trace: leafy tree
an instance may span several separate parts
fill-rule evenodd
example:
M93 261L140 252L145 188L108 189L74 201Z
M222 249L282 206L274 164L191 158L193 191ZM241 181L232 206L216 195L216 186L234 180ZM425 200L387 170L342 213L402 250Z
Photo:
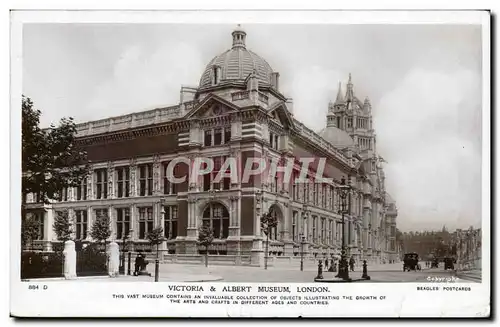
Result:
M98 216L97 216L92 226L90 234L93 239L100 243L106 242L106 241L111 235L110 220L108 214L104 213L103 215L102 213Z
M58 126L52 125L47 129L43 129L39 126L41 111L34 108L32 100L23 95L22 100L22 194L32 193L39 194L43 202L48 202L49 198L53 200L64 187L77 187L88 174L89 169L85 163L87 158L86 153L80 150L76 144L76 125L72 118L62 118Z
M276 216L273 211L271 207L268 212L262 215L261 220L261 228L262 230L265 234L267 238L266 246L265 263L265 269L267 269L267 265L269 249L268 250L269 244L269 236L273 228L276 228L278 224L277 216Z
M23 248L27 246L28 244L32 246L34 240L35 240L40 236L39 233L39 222L35 219L32 217L26 217L22 219L22 229L21 227L22 235L22 244Z
M63 243L68 240L70 240L73 232L72 227L72 223L69 217L69 214L67 210L62 210L64 211L57 211L55 216L53 225L53 229L56 234L58 240L63 242Z
M203 225L199 227L198 234L198 244L205 247L205 266L208 267L208 249L211 244L212 244L214 237L212 228L206 225Z
M146 237L152 245L156 245L156 257L158 260L159 250L159 245L164 241L163 232L163 228L161 227L156 227L147 234Z

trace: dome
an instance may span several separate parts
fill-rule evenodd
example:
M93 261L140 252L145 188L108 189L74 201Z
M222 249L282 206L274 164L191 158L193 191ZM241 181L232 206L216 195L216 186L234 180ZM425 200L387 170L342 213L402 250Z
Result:
M271 84L271 78L273 71L271 67L263 58L251 51L246 49L245 39L247 34L239 27L232 32L233 44L232 48L217 56L210 61L200 79L200 88L212 86L214 77L214 67L220 67L220 82L229 81L244 81L251 73L255 71L257 79L261 82L267 84Z
M319 131L319 135L334 146L340 148L350 148L355 146L354 141L348 133L334 126L329 126Z

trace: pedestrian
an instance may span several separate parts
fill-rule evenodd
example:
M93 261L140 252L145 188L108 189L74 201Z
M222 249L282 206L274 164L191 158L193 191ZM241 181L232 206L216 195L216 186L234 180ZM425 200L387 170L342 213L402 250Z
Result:
M329 264L327 257L325 260L325 270L329 269L328 268L328 262Z
M354 271L355 261L354 257L352 255L349 261L350 270L353 271Z
M134 266L134 276L138 276L142 265L143 265L143 258L141 254L137 254L135 259Z

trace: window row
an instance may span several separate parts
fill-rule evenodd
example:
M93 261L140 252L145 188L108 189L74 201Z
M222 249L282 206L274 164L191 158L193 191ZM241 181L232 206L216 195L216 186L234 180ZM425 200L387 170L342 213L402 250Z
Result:
M341 240L341 230L342 224L332 219L329 219L316 216L312 216L312 218L306 221L302 218L301 219L298 211L293 211L292 218L292 228L291 232L293 241L298 243L302 242L302 236L305 240L319 243L333 245ZM305 234L304 228L309 229ZM312 226L307 227L308 222Z
M206 146L217 146L229 143L231 138L231 130L230 126L225 128L219 128L209 129L204 131L204 140L203 145Z

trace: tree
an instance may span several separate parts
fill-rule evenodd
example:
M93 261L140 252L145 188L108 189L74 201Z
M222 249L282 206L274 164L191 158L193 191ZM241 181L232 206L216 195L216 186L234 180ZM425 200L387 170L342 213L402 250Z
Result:
M208 267L208 249L211 244L212 244L214 237L212 228L206 225L201 225L198 231L198 244L205 247L205 266Z
M23 95L22 100L22 190L23 196L29 193L39 194L43 203L55 198L61 190L67 187L74 187L79 186L83 179L88 175L89 167L85 163L87 159L86 152L79 149L76 143L76 125L72 118L62 118L58 126L52 125L47 129L43 129L39 126L41 111L34 108L32 100Z
M72 222L70 221L69 214L67 210L63 210L65 211L57 211L55 218L54 217L53 229L59 241L65 242L68 240L70 240L73 232L72 227Z
M90 234L93 239L100 243L106 242L106 241L111 235L110 220L108 215L107 214L103 214L101 213L96 219L93 224L91 230Z
M164 241L163 232L163 228L161 227L156 227L147 234L146 237L152 245L156 245L156 257L158 260L159 249L159 245Z
M269 249L268 250L269 244L269 235L271 232L272 228L276 228L278 223L277 217L274 213L271 207L268 212L264 214L261 218L261 226L262 232L263 230L266 235L267 239L266 245L265 264L265 269L267 269L267 265Z
M32 217L26 217L22 219L22 229L21 227L22 235L22 244L23 248L27 246L29 244L32 248L33 242L33 241L37 239L40 235L39 234L39 222L35 219Z

